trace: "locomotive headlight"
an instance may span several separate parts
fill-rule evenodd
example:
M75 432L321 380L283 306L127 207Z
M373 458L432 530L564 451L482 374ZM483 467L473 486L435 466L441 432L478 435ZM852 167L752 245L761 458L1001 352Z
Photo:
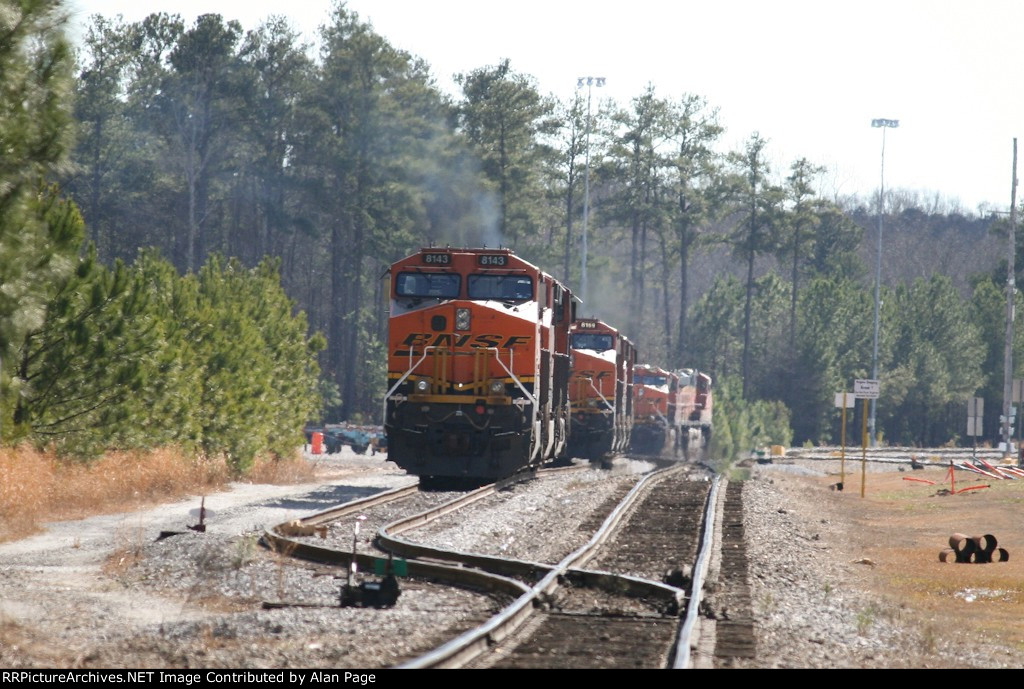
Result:
M471 312L469 308L456 308L455 326L456 330L464 331L470 329Z
M492 379L489 384L489 390L491 395L502 395L505 391L505 384L503 380L497 379Z
M428 392L430 387L430 381L427 379L420 379L415 383L414 388L417 393L424 394Z

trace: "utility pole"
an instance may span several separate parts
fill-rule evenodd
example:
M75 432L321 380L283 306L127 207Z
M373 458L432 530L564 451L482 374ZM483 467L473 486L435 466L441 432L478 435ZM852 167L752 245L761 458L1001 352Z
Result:
M1008 245L1007 295L1006 314L1006 327L1004 357L1004 387L1002 437L1005 443L1004 460L1012 455L1012 438L1010 425L1012 401L1013 363L1013 352L1015 285L1015 238L1017 171L1017 139L1013 138L1013 159L1011 193L1010 226Z

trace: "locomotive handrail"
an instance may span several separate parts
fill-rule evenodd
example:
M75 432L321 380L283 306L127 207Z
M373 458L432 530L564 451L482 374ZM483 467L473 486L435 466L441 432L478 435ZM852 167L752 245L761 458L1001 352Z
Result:
M592 378L587 378L588 381L591 387L597 394L608 408L610 411L615 412L615 407L611 404L594 384Z
M512 379L514 383L520 390L530 401L536 410L537 404L537 398L525 388L519 379L500 358L500 352L496 346L492 348L485 348L489 351L494 351L497 355L495 359ZM513 356L513 352L510 348L510 363L514 363Z
M500 358L500 353L496 347L492 348L486 348L496 353L495 359L511 378L515 384L531 403L532 412L531 415L531 427L537 435L532 452L530 454L530 461L534 460L541 449L539 436L540 432L538 420L540 412L537 397L530 393L515 374L504 363ZM514 365L514 350L510 349L510 365Z
M500 358L501 350L495 346L485 348L478 348L474 351L489 351L495 353L495 360L504 370L527 399L536 407L537 403L537 397L526 389L522 382ZM424 347L422 356L415 364L411 364L409 369L405 372L387 392L384 397L384 418L386 418L386 403L398 388L426 359L429 352L433 350L442 349L435 344ZM514 364L514 353L510 348L510 364ZM460 354L469 354L462 352L453 352L454 357ZM410 362L413 357L410 352Z
M383 405L383 410L382 419L387 419L387 403L390 399L392 395L398 388L427 357L428 350L432 349L436 349L436 346L429 346L424 348L421 358L404 373L388 391L384 396ZM412 359L412 348L410 348L410 363Z

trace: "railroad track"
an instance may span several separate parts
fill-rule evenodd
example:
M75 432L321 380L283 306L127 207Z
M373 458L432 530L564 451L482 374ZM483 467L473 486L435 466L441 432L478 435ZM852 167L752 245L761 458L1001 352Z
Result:
M944 466L951 462L971 461L976 456L996 463L1001 460L1004 453L996 448L924 448L902 447L870 447L865 450L857 443L846 447L845 451L847 461L860 460L863 453L869 462L893 463L909 463L913 458L923 463ZM841 447L836 446L825 446L814 448L788 448L785 456L776 460L807 459L812 460L836 460L840 458Z
M454 498L444 493L422 493L417 483L364 498L297 520L265 529L262 538L263 545L285 556L347 569L354 560L360 571L372 571L378 559L389 551L379 549L353 553L351 537L339 535L337 545L319 542L313 533L301 535L288 534L295 526L315 529L356 515L373 514L375 510L394 507L417 500L434 503L425 510L412 515L411 519L423 524L488 497L504 487L535 478L581 471L582 467L564 467L541 470L484 486L468 493L457 493ZM488 591L503 597L519 597L529 588L521 582L500 574L466 566L456 558L409 561L407 571L409 576L477 590Z
M301 559L333 565L347 565L351 562L352 542L351 533L340 530L330 530L330 540L316 538L317 527L324 527L359 516L368 518L363 526L364 533L373 534L383 525L393 520L395 512L412 513L420 518L420 523L426 523L443 515L484 499L505 487L538 477L550 476L582 470L578 466L542 470L514 477L470 491L422 491L418 482L347 503L291 522L274 526L265 530L262 537L263 544L273 550ZM356 555L358 567L372 566L374 561L387 551L373 550Z
M697 597L684 590L700 543L709 539L700 529L710 482L684 480L688 469L679 466L648 474L618 504L587 544L554 565L429 547L407 538L409 531L491 495L499 488L490 485L380 527L377 538L377 547L408 559L409 575L494 592L515 599L500 614L429 653L405 663L400 667L574 667L665 667L690 651L689 631L680 634L679 616L688 599L699 600L700 576L692 577ZM264 537L273 548L298 557L345 566L352 558L351 552L286 538L271 528ZM307 518L303 523L318 525L366 510L372 501L364 500ZM375 498L383 503L410 498L412 487ZM658 581L667 570L681 572L672 585ZM370 567L375 555L356 555L360 568ZM610 571L583 569L591 561Z
M702 529L711 483L685 480L684 471L671 469L658 472L637 487L631 501L624 501L622 510L615 510L595 537L601 544L571 561L573 566L563 579L567 583L546 601L528 626L472 666L477 667L539 668L662 668L671 666L678 656L689 656L691 626L680 635L679 615L694 592L684 590L704 536ZM639 582L662 585L676 592L675 605L667 605L664 598L651 597L642 591ZM674 570L685 561L688 579L679 579L673 587L659 581L667 570ZM600 571L576 569L585 565L598 567ZM701 581L697 576L695 589L699 600Z

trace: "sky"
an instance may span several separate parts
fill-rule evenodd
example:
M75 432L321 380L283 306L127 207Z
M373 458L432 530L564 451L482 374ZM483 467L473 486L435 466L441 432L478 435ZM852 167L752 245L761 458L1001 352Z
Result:
M350 0L346 3L394 46L427 60L441 89L457 95L453 75L509 59L514 70L535 77L540 92L571 100L580 76L605 77L605 87L593 89L593 98L611 98L624 107L652 84L658 96L675 100L684 94L698 94L718 108L725 150L738 150L755 131L768 140L767 152L774 172L781 180L799 157L827 168L818 190L826 196L877 195L884 165L884 188L913 190L972 212L1009 209L1014 137L1024 135L1024 89L1019 82L1021 52L1012 50L1024 21L1024 3L1017 0L701 0L588 0L521 0L502 4L477 0ZM136 21L155 11L179 13L189 26L200 13L217 12L251 30L272 14L283 14L311 41L329 16L333 0L69 0L73 25L80 32L94 13ZM898 129L872 128L874 119L899 120Z

